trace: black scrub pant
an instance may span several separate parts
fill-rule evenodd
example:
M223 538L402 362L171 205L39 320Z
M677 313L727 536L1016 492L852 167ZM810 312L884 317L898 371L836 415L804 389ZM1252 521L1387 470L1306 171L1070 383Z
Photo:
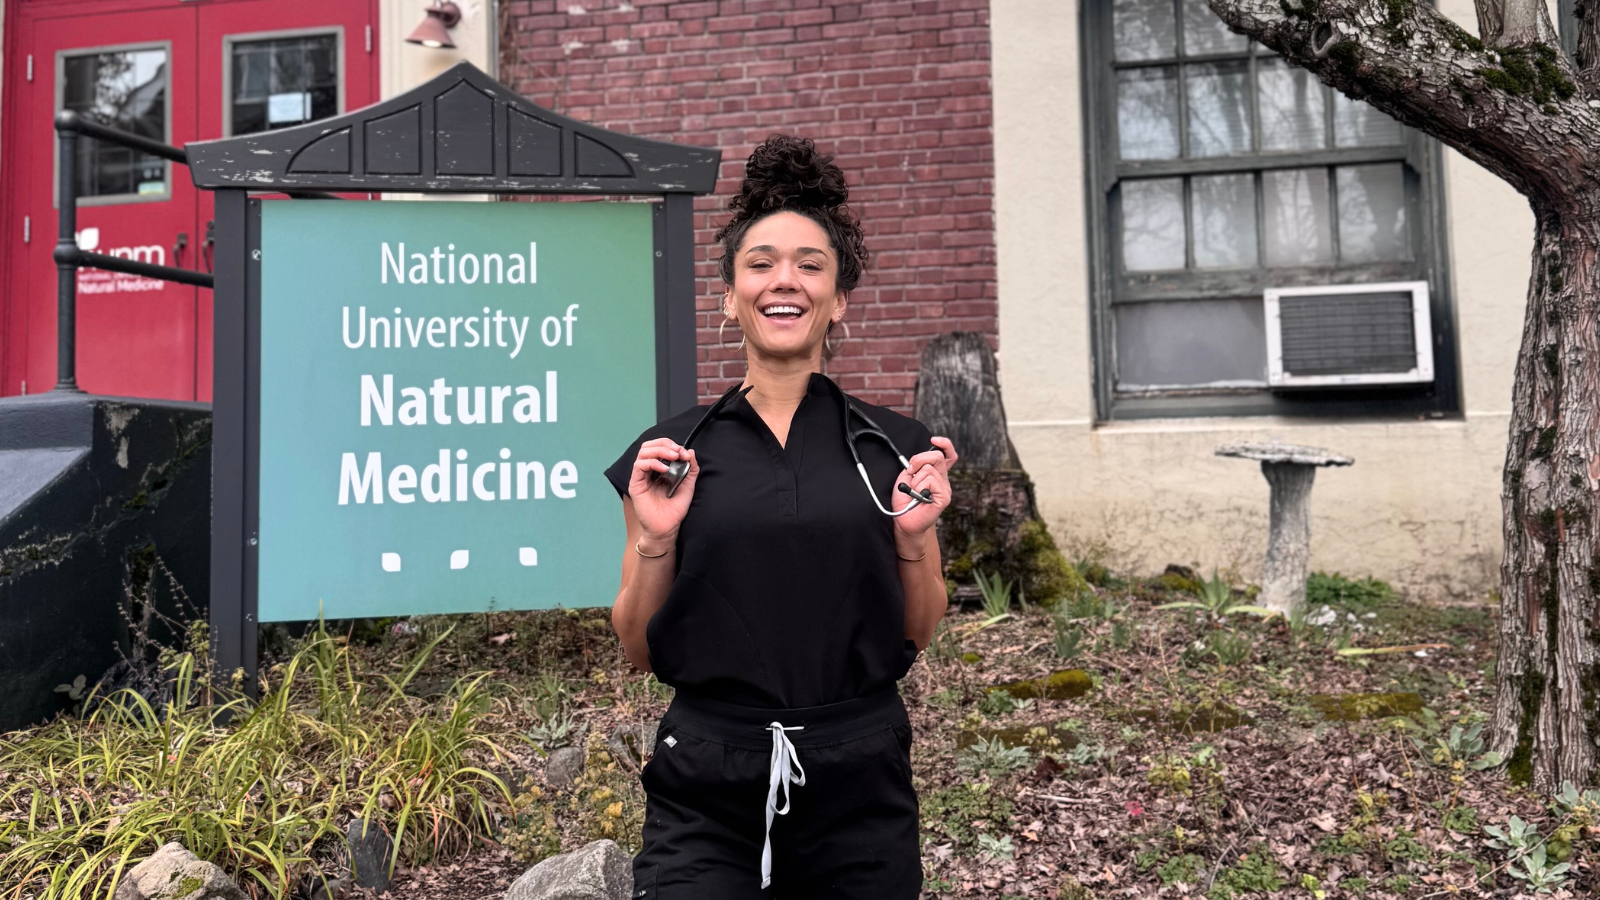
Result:
M811 900L815 898L851 898L855 900L916 900L922 885L917 797L911 782L909 718L897 690L892 687L875 695L826 706L783 710L744 708L679 691L660 724L654 754L641 774L648 797L642 849L634 862L634 900ZM787 733L807 782L791 787L789 814L776 816L771 830L772 858L771 887L762 889L760 869L773 742L767 726L774 722L805 728Z

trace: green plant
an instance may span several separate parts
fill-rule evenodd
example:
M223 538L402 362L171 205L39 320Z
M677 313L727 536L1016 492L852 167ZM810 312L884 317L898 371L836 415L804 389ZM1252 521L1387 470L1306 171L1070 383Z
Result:
M1475 770L1482 770L1501 765L1502 756L1494 751L1485 752L1481 735L1483 724L1473 724L1465 728L1458 724L1451 727L1446 735L1435 737L1430 746L1418 737L1412 739L1415 746L1429 755L1435 764L1448 767L1458 761Z
M1493 825L1484 825L1483 830L1490 838L1488 845L1501 851L1511 858L1517 858L1527 854L1537 845L1541 844L1541 838L1536 828L1515 815L1508 818L1505 828Z
M1067 602L1058 606L1058 613L1070 620L1083 620L1110 621L1125 611L1125 607L1109 595L1103 596L1091 590L1085 590L1069 598Z
M1009 860L1014 857L1015 851L1010 834L996 838L987 833L978 835L978 842L980 855L993 860Z
M1569 862L1550 864L1547 858L1546 847L1542 844L1537 844L1527 853L1509 864L1506 870L1509 875L1525 883L1539 893L1546 893L1564 883L1571 867Z
M919 803L921 816L922 831L935 840L947 840L969 851L976 847L979 834L1008 820L1012 813L1012 803L992 788L992 783L985 781L956 784L922 796Z
M1570 816L1581 827L1593 827L1600 819L1600 790L1585 790L1580 793L1571 781L1564 780L1560 790L1553 799L1553 807L1563 814Z
M975 570L973 574L982 598L982 607L986 616L992 620L1009 614L1011 603L1011 593L1014 585L1012 581L1003 579L999 573L987 577L982 571Z
M1058 614L1053 618L1054 642L1054 649L1057 657L1064 660L1070 660L1076 658L1082 648L1085 633L1082 627L1071 621L1066 617Z
M1246 635L1229 632L1218 632L1210 637L1207 643L1210 651L1220 666L1224 667L1236 665L1250 659L1254 649L1254 642Z
M545 720L530 727L525 738L547 753L551 751L571 744L580 724L574 717L564 712L556 712Z
M1206 872L1207 864L1204 858L1194 854L1184 853L1167 858L1156 869L1156 875L1163 885L1178 883L1195 885Z
M935 631L925 651L928 656L934 659L947 660L956 658L960 654L959 641L953 633L947 621L942 619L936 626Z
M1032 706L1034 701L1030 698L1022 699L1016 698L1003 690L990 690L978 701L977 708L983 715L991 717L1000 717L1016 711L1026 710Z
M1007 746L999 736L989 738L980 737L969 747L957 755L957 768L965 773L1000 775L1023 767L1028 764L1030 756L1027 746Z
M1308 609L1324 604L1333 608L1349 611L1368 611L1396 597L1393 588L1385 582L1371 578L1356 580L1348 579L1338 573L1313 572L1308 578L1306 589L1306 605Z
M1080 766L1091 764L1109 756L1108 752L1101 746L1084 743L1080 743L1067 752L1063 758L1067 761Z
M1177 601L1154 607L1159 610L1178 609L1198 609L1217 619L1234 614L1249 614L1263 618L1267 618L1277 615L1276 611L1264 607L1243 603L1235 603L1233 587L1214 569L1211 579L1201 583L1201 594L1198 600Z
M1276 859L1268 849L1264 847L1241 856L1236 864L1219 873L1213 886L1213 895L1232 896L1238 893L1249 893L1272 894L1282 889L1285 884Z
M500 734L485 727L491 699L484 674L461 678L437 704L425 704L404 691L438 644L429 642L396 674L366 671L357 664L343 638L332 635L320 624L290 660L263 673L259 702L211 683L211 661L190 651L170 654L171 700L160 710L138 694L123 691L101 699L85 719L64 718L22 735L0 738L0 847L0 884L40 900L107 898L131 860L175 839L267 897L283 895L312 865L315 846L339 838L350 814L381 823L396 838L391 863L421 861L462 852L477 838L492 833L496 816L512 802L507 787L486 768L503 759Z

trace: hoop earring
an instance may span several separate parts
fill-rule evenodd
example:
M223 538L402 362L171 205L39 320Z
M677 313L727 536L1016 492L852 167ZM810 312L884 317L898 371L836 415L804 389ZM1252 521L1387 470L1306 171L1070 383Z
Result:
M844 337L835 345L829 345L825 335L824 344L829 356L836 356L839 351L839 347L846 341L850 340L850 333L848 324L845 320L841 319L836 323L844 328Z
M726 324L730 321L736 321L729 317L725 316L724 321L720 323L718 332L719 336L718 345L721 346L725 345L724 332ZM742 351L745 346L745 339L743 335L741 326L741 339L735 350Z

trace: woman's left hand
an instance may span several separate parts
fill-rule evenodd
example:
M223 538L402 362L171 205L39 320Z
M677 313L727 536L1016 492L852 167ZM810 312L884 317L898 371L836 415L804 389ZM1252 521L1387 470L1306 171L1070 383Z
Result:
M913 502L911 497L899 490L898 485L903 482L919 493L926 490L932 495L934 503L917 502L916 508L893 520L897 534L909 537L920 537L933 527L943 509L949 505L952 496L948 473L958 457L951 441L947 437L937 436L930 440L937 449L924 451L909 458L910 467L897 476L892 509L898 511Z

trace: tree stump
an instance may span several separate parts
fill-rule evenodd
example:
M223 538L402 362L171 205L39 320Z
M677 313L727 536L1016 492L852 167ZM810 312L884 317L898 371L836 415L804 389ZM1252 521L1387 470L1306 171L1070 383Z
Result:
M1030 601L1047 603L1083 588L1084 581L1059 552L1038 514L1033 487L1008 436L994 353L982 334L956 332L937 337L923 349L916 391L915 416L935 434L949 437L960 457L950 473L953 501L938 523L937 534L953 601L962 602L980 598L974 574L997 575L1013 583Z
M1219 446L1214 453L1219 456L1258 460L1270 488L1268 543L1260 604L1292 619L1304 613L1310 550L1310 495L1317 467L1352 465L1355 460L1318 448L1272 443L1240 443Z

